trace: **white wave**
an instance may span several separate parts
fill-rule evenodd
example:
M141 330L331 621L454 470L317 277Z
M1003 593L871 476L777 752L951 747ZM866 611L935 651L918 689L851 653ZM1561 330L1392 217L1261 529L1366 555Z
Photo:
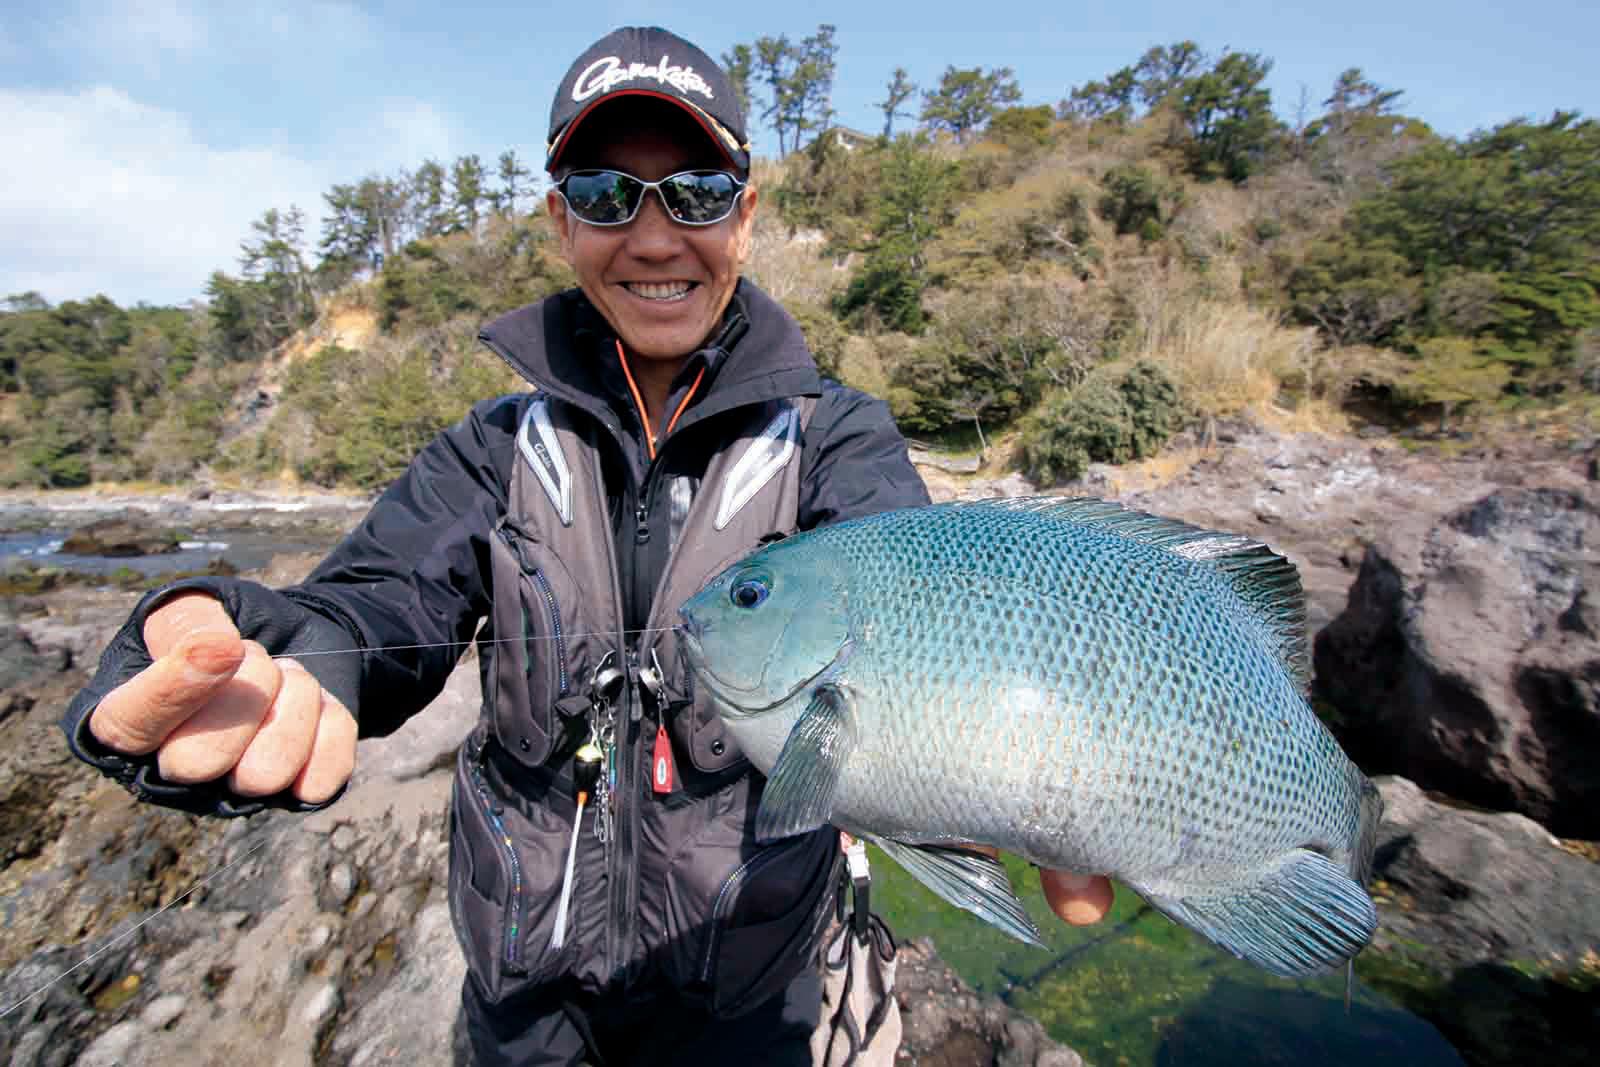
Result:
M179 549L186 551L225 551L230 547L230 543L217 541L179 541Z

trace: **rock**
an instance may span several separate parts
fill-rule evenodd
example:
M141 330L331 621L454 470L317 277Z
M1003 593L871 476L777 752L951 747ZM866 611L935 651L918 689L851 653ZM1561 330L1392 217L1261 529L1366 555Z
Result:
M112 1026L91 1043L76 1061L76 1067L126 1067L135 1062L136 1052L145 1034L145 1029L138 1023L130 1020Z
M60 553L68 555L112 557L132 557L170 553L178 551L181 538L171 530L153 529L130 514L93 521L73 531L61 544Z
M339 990L331 983L323 983L307 998L302 1014L302 1021L313 1030L318 1030L338 1012L340 1004Z
M1461 810L1432 801L1412 781L1382 776L1376 780L1386 804L1372 873L1380 896L1387 899L1379 934L1380 946L1407 941L1427 945L1430 967L1445 970L1499 958L1545 965L1576 962L1600 951L1600 865L1569 853L1541 827L1520 815Z
M344 905L349 900L357 885L355 873L348 863L341 862L334 865L329 872L327 881L329 897L334 908Z
M1040 1023L1010 1008L997 997L980 997L945 964L927 938L920 938L899 945L895 992L902 1011L903 1036L899 1058L924 1067L964 1067L969 1064L994 1064L998 1067L1083 1067L1083 1060L1073 1051L1050 1039Z
M1569 853L1539 825L1520 815L1466 810L1439 803L1404 778L1381 777L1375 780L1386 802L1373 873L1374 894L1380 905L1380 925L1369 953L1357 967L1373 984L1434 1024L1470 1063L1590 1066L1589 1039L1600 1030L1600 864Z
M173 1024L183 1013L187 1006L187 999L180 995L171 994L158 997L149 1003L140 1014L140 1020L147 1027L153 1030L162 1030Z
M476 724L481 710L481 691L478 657L469 653L459 662L442 691L423 712L411 718L392 735L360 741L351 789L376 781L400 781L421 777L438 768L451 766L461 743Z
M1435 520L1424 516L1393 524L1369 547L1345 609L1315 640L1317 691L1340 711L1336 733L1354 759L1371 773L1393 773L1484 807L1521 811L1567 837L1600 838L1600 694L1600 515L1590 500L1571 490L1506 488Z

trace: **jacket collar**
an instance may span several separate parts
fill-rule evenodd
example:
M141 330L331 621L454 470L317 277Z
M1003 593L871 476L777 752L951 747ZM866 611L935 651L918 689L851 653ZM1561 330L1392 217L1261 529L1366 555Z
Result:
M684 373L694 374L703 364L708 374L699 395L680 421L680 428L730 408L789 396L821 394L821 380L798 324L770 297L745 279L740 280L719 329L709 343L691 356ZM478 337L532 385L603 416L612 392L605 376L616 371L613 329L580 291L575 288L500 316L482 328Z

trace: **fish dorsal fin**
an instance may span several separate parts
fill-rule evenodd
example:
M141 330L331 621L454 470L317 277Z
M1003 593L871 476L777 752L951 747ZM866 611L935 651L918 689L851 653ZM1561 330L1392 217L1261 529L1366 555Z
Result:
M1098 499L1037 496L971 502L962 506L987 506L1046 515L1167 551L1209 566L1222 576L1262 623L1278 653L1302 693L1310 689L1310 652L1306 629L1305 595L1296 565L1261 542L1242 535L1224 533L1128 508L1118 503Z

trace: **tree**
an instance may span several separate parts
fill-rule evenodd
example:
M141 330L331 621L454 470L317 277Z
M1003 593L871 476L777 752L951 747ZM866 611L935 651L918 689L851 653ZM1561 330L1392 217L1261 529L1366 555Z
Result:
M799 136L812 130L823 131L831 125L835 113L831 106L832 91L836 68L837 45L834 39L836 27L830 24L820 24L816 33L803 39L793 75L793 93L797 103L797 126L795 148L799 147Z
M1273 64L1258 54L1227 52L1208 70L1184 81L1172 90L1172 100L1191 137L1187 147L1191 170L1199 177L1222 176L1239 183L1260 167L1281 137L1282 126L1272 113L1270 92L1262 85Z
M831 95L836 69L835 26L821 23L815 33L795 45L785 36L758 38L752 57L735 49L731 55L736 64L753 58L749 72L758 76L768 89L768 100L761 117L772 126L777 136L780 156L799 148L805 133L825 129L832 123Z
M486 174L480 158L474 153L456 159L451 172L451 187L450 192L455 228L476 235L482 214L482 207L487 198L485 186Z
M498 162L499 187L492 195L493 208L500 216L509 217L519 214L521 201L527 197L532 187L532 172L519 160L514 149L508 149L500 155Z
M1167 101L1183 84L1199 74L1205 67L1207 57L1193 40L1185 40L1171 45L1151 47L1141 58L1134 71L1140 98L1147 108L1154 108Z
M972 133L982 129L1002 105L1013 103L1021 99L1021 91L1010 68L996 68L985 74L981 68L959 69L949 65L943 73L938 91L924 91L921 120L932 129L948 131L964 144Z
M1125 67L1110 75L1104 82L1092 81L1072 90L1069 97L1059 105L1058 112L1062 118L1091 122L1106 120L1120 126L1130 121L1135 113L1134 99L1137 88L1136 72L1130 67Z
M252 282L258 298L252 303L259 321L252 333L260 351L276 343L311 321L315 311L309 271L304 256L304 215L297 207L292 206L286 213L271 208L252 224L253 238L241 242L240 267L247 284Z
M732 86L739 109L748 123L752 116L752 100L750 86L754 65L754 56L750 45L741 43L736 45L722 56L722 64Z
M835 304L842 316L871 308L888 327L910 333L920 333L925 319L920 297L928 281L923 249L940 228L949 223L958 167L929 151L923 138L901 135L881 156L875 208L875 235L864 263Z
M899 110L901 105L916 92L918 87L910 81L908 73L903 67L897 67L886 89L886 100L875 105L883 112L885 120L883 136L885 140L892 139L893 120L898 117L912 117L913 113Z
M757 39L755 47L755 69L769 91L769 101L762 113L762 118L770 124L777 135L779 157L783 156L788 149L788 140L786 136L796 121L792 74L798 53L785 35L776 37L766 36Z
M412 177L411 186L412 220L417 235L425 238L441 236L451 230L452 222L446 189L447 177L445 169L438 161L429 159L419 166Z

